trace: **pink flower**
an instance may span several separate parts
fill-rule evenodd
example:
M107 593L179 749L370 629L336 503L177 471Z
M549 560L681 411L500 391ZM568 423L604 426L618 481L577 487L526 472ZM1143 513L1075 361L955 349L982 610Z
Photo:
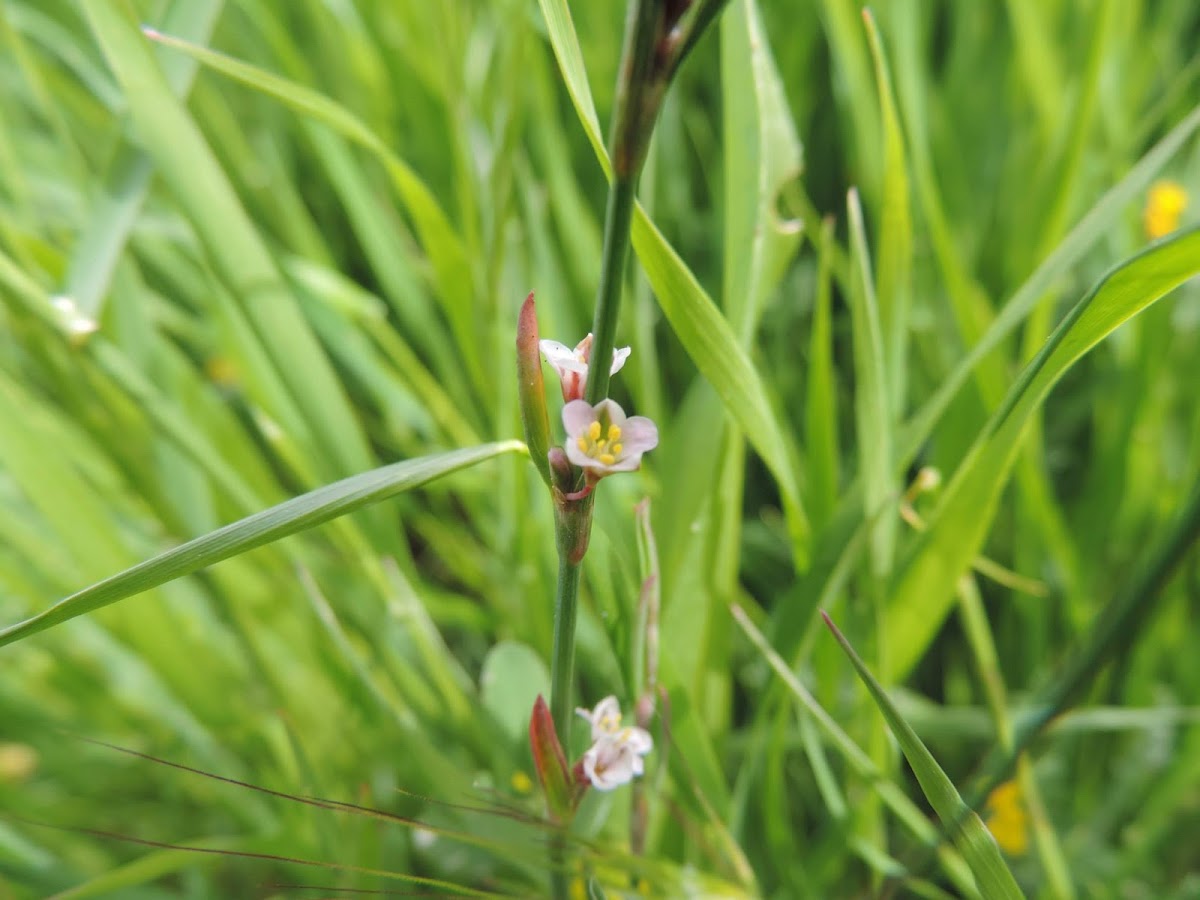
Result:
M606 735L614 735L619 731L622 715L617 698L613 695L609 695L599 702L592 711L585 708L576 708L575 712L580 716L588 720L591 727L591 738L594 742Z
M539 346L543 356L559 374L564 401L569 402L575 400L582 399L586 386L593 336L590 332L573 350L558 342L549 340L540 340ZM631 352L631 348L625 347L613 350L613 361L610 374L614 374L621 369Z
M578 766L591 784L599 790L608 791L628 782L645 771L642 757L653 750L653 739L647 731L638 727L621 727L621 711L616 696L608 696L599 702L593 710L580 708L575 711L591 723L593 745L586 751Z
M620 729L615 735L605 735L586 751L582 760L583 771L593 786L598 790L607 791L629 782L636 776L642 775L645 769L642 757L653 750L653 740L648 732L634 725Z
M640 467L642 455L658 445L658 429L650 419L640 416L626 417L621 407L609 398L593 406L582 400L572 400L563 407L562 415L567 438L564 448L569 462L584 469L590 484L611 473L634 471Z

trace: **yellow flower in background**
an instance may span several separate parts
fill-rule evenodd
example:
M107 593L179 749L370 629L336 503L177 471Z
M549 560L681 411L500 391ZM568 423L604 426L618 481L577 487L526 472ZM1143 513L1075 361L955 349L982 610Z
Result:
M1009 781L1000 785L989 794L986 806L989 814L986 820L986 825L1001 849L1010 856L1019 856L1027 852L1029 841L1028 816L1021 800L1020 789L1015 781Z
M1162 237L1176 230L1179 226L1181 217L1188 204L1188 195L1184 188L1176 182L1164 180L1156 183L1151 187L1143 213L1143 220L1145 232L1148 238L1152 240Z
M533 788L533 782L529 775L522 771L516 771L511 775L510 783L513 789L521 794L527 794L531 792Z

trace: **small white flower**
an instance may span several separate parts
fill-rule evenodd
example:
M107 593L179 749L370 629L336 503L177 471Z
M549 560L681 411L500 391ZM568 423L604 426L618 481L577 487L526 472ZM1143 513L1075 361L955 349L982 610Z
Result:
M607 791L629 782L636 776L642 775L645 769L642 757L653 750L653 741L649 733L641 728L631 726L618 729L614 734L603 734L585 753L582 760L583 771L593 786L598 790Z
M590 332L573 350L558 342L550 340L540 340L539 346L544 358L558 372L564 400L568 402L582 398L586 386L593 336ZM610 374L616 374L623 366L631 351L630 347L613 349L613 361Z
M564 448L569 461L585 470L590 484L609 474L638 470L642 455L658 445L658 433L656 425L648 418L640 416L627 417L618 403L606 398L593 407L584 400L573 400L564 406L562 416L567 438Z
M628 782L645 771L642 757L653 749L653 740L648 732L638 727L621 727L622 714L616 697L610 695L601 700L592 710L577 707L576 712L590 723L593 744L584 754L581 764L584 773L592 785L599 790L608 791Z
M619 731L622 715L616 696L610 695L601 700L593 710L582 708L576 708L576 713L589 721L591 728L591 738L594 742L605 736L613 736Z

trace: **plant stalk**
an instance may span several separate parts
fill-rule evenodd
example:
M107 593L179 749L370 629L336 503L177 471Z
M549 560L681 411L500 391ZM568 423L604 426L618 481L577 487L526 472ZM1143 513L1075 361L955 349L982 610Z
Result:
M630 0L610 138L612 174L606 205L600 278L597 289L585 401L594 406L609 396L610 370L631 237L630 229L636 200L636 188L663 95L678 61L675 27L692 0ZM559 483L554 486L559 571L557 580L551 682L550 713L562 744L570 756L575 638L582 559L586 551L594 504L590 493L578 500L567 500L565 494L578 492L584 480L581 472L571 491ZM550 839L551 889L555 898L567 898L566 831L560 831ZM709 0L705 6L720 7Z
M593 340L585 398L588 403L595 405L608 396L611 375L610 371L625 271L630 243L630 228L635 201L636 183L634 178L614 177L608 196L603 239L602 265L592 328Z
M560 740L569 757L571 752L570 731L573 710L572 697L575 639L578 605L578 593L582 562L572 562L570 548L559 538L559 569L556 590L556 600L554 624L551 681L551 715ZM590 517L590 502L588 513Z

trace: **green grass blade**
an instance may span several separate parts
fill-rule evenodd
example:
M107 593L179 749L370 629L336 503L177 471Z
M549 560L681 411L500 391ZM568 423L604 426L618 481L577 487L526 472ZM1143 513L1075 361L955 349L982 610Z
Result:
M839 469L839 441L837 411L837 388L832 329L832 272L833 220L828 218L822 225L817 248L818 255L814 307L810 335L808 375L805 404L805 433L808 503L815 530L819 531L831 518L836 507L840 480Z
M506 441L400 462L347 478L282 503L186 543L69 596L38 615L0 631L0 646L13 643L53 626L193 572L217 562L315 526L365 506L421 486L433 480L503 454L524 451L524 445L517 441Z
M926 798L946 828L951 830L952 838L975 877L977 887L985 900L994 898L1020 900L1024 897L1005 863L993 838L977 814L965 803L952 783L849 643L824 612L822 617L847 655L884 716L921 787Z
M148 191L153 171L153 163L144 152L130 144L124 143L109 166L96 210L82 233L68 266L65 289L83 314L94 320L98 319L115 269ZM195 42L207 42L224 4L224 0L176 0L163 17L164 27ZM197 66L195 62L184 57L161 60L167 82L176 96L186 96L194 79Z
M875 520L871 528L870 551L872 574L878 578L885 578L892 570L898 518L886 511L897 495L893 472L893 420L887 382L888 363L885 357L879 309L871 276L871 265L857 192L852 189L847 200L855 277L849 295L853 333L855 382L856 388L855 405L860 469L864 486L863 497L865 518Z
M304 86L228 56L158 32L147 32L150 39L188 55L207 67L277 99L292 109L324 125L371 152L382 162L414 222L423 247L428 254L445 307L460 330L460 343L467 341L469 324L459 320L471 310L473 290L469 276L472 270L462 241L434 195L413 169L396 154L360 119L339 104ZM476 349L468 345L463 351Z
M751 341L764 304L798 248L802 225L796 220L781 220L777 206L781 189L802 172L802 150L756 2L749 1L732 4L721 20L721 80L723 101L725 225L723 308L743 346Z
M890 397L890 409L895 421L899 421L905 408L908 376L907 349L912 292L913 229L905 143L896 106L886 55L875 21L869 10L864 10L863 16L874 64L883 135L883 184L880 215L876 277L880 323L886 366L886 376Z
M373 463L363 433L323 351L305 323L266 246L194 121L167 84L150 48L137 27L133 8L129 3L91 0L83 5L91 27L129 102L130 114L142 144L198 234L220 278L231 289L261 343L314 432L319 435L320 457L333 463L324 467L329 474L360 471Z
M901 822L925 845L936 850L943 866L958 888L969 896L974 894L971 875L962 858L950 848L940 844L939 836L924 814L885 773L881 771L875 762L846 732L801 682L740 607L733 604L730 608L734 620L764 657L775 673L836 751L841 755L847 766L865 779Z
M1160 242L1111 271L1074 307L1019 379L977 443L951 481L926 530L920 535L897 577L888 616L894 647L887 679L901 678L923 654L952 605L955 582L982 548L1000 494L1015 457L1027 422L1065 371L1086 352L1121 325L1186 280L1200 273L1200 230L1196 228Z

